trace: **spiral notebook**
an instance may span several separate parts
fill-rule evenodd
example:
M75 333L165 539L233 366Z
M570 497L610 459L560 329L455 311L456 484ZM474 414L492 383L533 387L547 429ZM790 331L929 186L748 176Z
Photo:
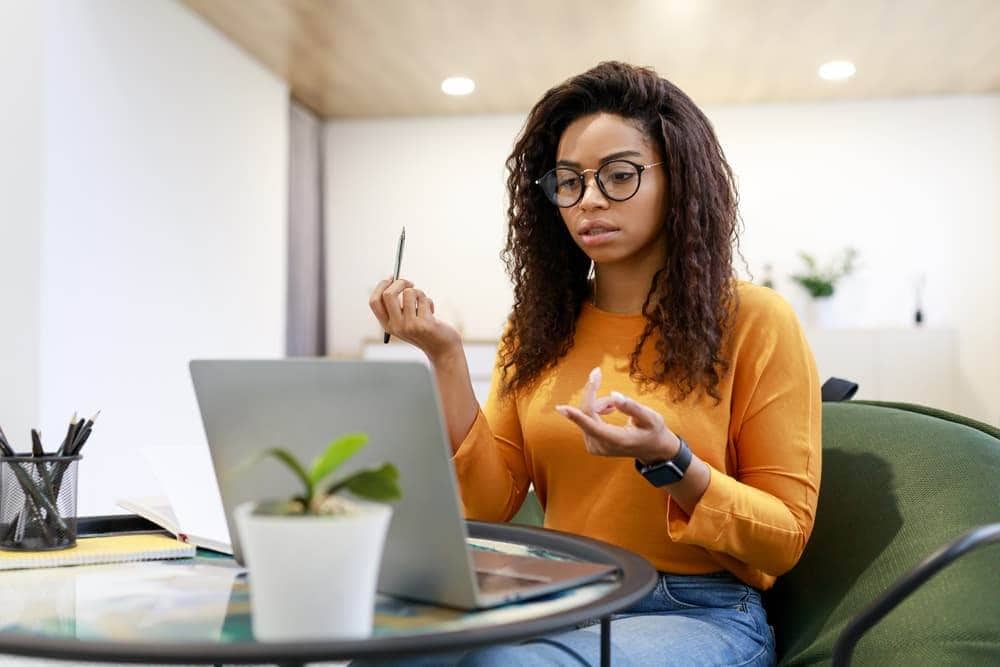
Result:
M0 570L7 570L140 561L166 559L191 558L195 556L196 547L168 536L160 535L139 534L84 538L78 539L76 546L68 549L53 551L22 552L16 551L0 551Z

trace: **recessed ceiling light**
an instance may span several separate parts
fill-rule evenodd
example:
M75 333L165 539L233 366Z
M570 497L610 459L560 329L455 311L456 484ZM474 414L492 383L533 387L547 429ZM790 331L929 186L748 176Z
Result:
M844 60L836 60L825 63L819 67L818 74L822 79L830 81L840 81L845 80L853 76L856 72L856 67L852 62Z
M471 93L475 90L475 82L470 78L459 76L446 78L441 84L441 90L446 94L456 96L467 95Z

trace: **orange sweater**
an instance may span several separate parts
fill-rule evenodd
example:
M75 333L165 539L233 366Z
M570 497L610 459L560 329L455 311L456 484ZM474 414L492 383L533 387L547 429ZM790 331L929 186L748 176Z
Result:
M673 403L665 390L644 392L629 377L629 356L645 323L642 316L607 313L587 304L578 320L573 348L529 390L501 402L497 396L497 372L489 397L453 459L467 518L505 522L518 510L532 482L545 514L545 526L606 541L644 556L661 572L697 574L728 570L748 584L764 590L797 562L812 530L820 480L821 415L820 386L812 354L791 306L772 290L741 282L738 287L739 306L727 350L731 366L719 384L720 405L698 390L681 403ZM663 414L666 422L712 470L709 486L690 517L673 501L665 489L653 487L635 470L633 459L588 455L577 427L554 410L555 404L578 404L590 370L600 365L603 375L600 396L616 390ZM648 341L639 362L647 369L656 351ZM604 417L607 422L624 426L626 417L616 412Z

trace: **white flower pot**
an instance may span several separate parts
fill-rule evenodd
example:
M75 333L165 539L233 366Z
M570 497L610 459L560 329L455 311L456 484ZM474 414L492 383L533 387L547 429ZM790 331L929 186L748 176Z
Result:
M313 638L363 638L371 635L376 587L384 544L392 512L391 506L372 503L358 503L357 511L347 515L319 516L278 516L253 514L256 503L246 503L236 507L235 514L245 563L249 572L253 630L256 638L263 641L280 641Z
M830 328L834 326L836 320L833 305L832 296L828 297L818 297L810 298L807 306L806 325L811 328L818 329Z

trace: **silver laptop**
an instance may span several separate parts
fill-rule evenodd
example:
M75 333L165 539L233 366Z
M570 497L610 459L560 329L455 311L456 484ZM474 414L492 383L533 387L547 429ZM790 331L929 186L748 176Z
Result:
M605 577L616 571L615 566L508 555L469 548L437 390L429 368L414 362L350 361L293 359L285 360L195 360L189 365L223 502L235 558L242 563L241 548L233 516L234 507L246 501L288 496L298 491L297 481L282 465L268 460L235 475L231 472L255 453L271 447L285 447L308 463L336 437L352 430L369 434L369 444L337 471L341 474L383 462L393 463L399 470L403 499L396 504L387 538L378 589L387 594L465 609L484 608L551 593Z

